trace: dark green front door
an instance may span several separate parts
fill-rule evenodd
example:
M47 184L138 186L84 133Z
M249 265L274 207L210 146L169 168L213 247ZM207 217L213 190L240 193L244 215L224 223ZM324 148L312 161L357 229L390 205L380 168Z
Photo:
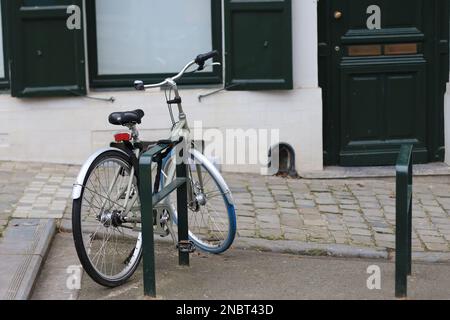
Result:
M395 161L401 144L410 143L415 145L415 163L423 163L442 160L444 156L443 98L448 77L448 0L327 0L319 2L319 36L320 84L324 92L324 126L325 162L329 165L356 166L367 165L392 165Z

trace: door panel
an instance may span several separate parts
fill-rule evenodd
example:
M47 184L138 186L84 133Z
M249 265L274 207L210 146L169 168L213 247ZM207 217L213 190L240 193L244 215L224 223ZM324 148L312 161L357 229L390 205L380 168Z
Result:
M442 59L448 59L448 49L442 54L442 44L448 45L448 32L443 32L442 23L448 24L448 11L444 16L439 10L448 10L448 0L344 0L326 0L319 2L319 76L324 95L324 127L325 163L329 165L357 166L362 165L391 165L395 163L399 147L403 144L412 142L415 146L415 161L420 163L442 159L443 133L442 100L446 77L442 77L442 72L448 73L448 60L441 64ZM440 66L447 70L440 71Z
M382 89L382 82L379 75L359 75L349 74L343 84L347 87L342 89L346 91L346 98L343 102L347 108L343 108L343 120L354 125L348 126L347 136L344 138L349 145L354 141L368 141L377 139L381 135L379 124L381 119L381 115L379 107L381 104L380 98Z
M423 86L423 78L420 73L408 72L403 74L388 74L386 77L386 139L391 140L398 140L407 139L415 135L421 138L421 142L424 143L425 139L426 128L425 123L426 115L424 106L425 102L421 93Z
M340 157L341 165L351 166L356 165L377 165L381 163L392 163L396 158L396 152L400 145L406 143L414 143L416 147L416 152L420 154L421 162L426 161L426 155L428 151L426 145L426 104L424 92L425 70L424 65L414 65L397 66L360 66L342 70L342 99L341 104L342 116L341 120L342 126L341 148Z

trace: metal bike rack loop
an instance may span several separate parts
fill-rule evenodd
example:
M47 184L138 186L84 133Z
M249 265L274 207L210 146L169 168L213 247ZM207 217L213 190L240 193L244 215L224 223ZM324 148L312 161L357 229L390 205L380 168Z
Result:
M180 266L189 266L189 251L184 249L185 244L189 244L188 229L187 178L187 168L188 162L184 159L186 155L183 148L175 153L177 153L176 179L158 193L154 194L152 180L152 165L155 161L155 158L171 148L180 149L176 147L185 145L184 140L171 144L167 143L160 143L144 153L140 159L139 166L139 187L141 206L142 241L143 251L143 264L144 296L156 297L155 259L154 242L154 207L175 191L177 191L178 237L179 262Z
M396 167L397 174L396 185L396 234L395 289L395 294L397 298L407 298L407 288L408 276L410 276L412 271L412 221L413 187L413 145L405 145L401 147Z

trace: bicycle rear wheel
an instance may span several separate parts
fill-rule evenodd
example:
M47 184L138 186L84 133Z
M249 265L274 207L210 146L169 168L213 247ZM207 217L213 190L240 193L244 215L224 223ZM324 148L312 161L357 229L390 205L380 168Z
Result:
M140 231L140 223L128 224L124 222L125 217L134 219L136 221L140 220L140 207L138 193L137 179L135 175L131 178L132 166L130 159L119 151L108 151L97 158L88 170L83 186L81 197L73 202L72 222L73 226L73 235L78 256L84 269L91 278L101 285L108 287L116 287L122 285L132 276L139 264L142 254L142 239Z

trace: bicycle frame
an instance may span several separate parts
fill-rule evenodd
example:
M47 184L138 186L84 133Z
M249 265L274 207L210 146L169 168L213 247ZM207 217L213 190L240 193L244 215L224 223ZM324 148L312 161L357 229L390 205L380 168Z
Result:
M180 73L157 84L144 85L142 81L135 81L134 85L137 90L141 90L156 88L167 88L173 90L175 96L174 100L168 102L169 111L172 122L171 132L169 137L170 141L178 141L183 138L187 151L185 150L188 154L191 147L190 130L188 124L187 117L183 109L182 102L176 82L194 65L198 63L195 61L191 61L184 67ZM93 154L83 166L78 177L73 190L72 198L76 200L81 197L83 186L88 170L96 159L102 154L108 151L119 151L125 155L130 156L125 151L115 148L105 148ZM128 183L125 195L125 200L123 216L125 223L141 223L140 219L127 218L130 212L131 212L139 196L137 193L133 194L132 185L136 170L133 165L130 170L130 179ZM131 141L133 146L137 145L141 142L139 138L139 131L136 125L131 125L127 128L131 131ZM164 172L164 167L161 174L164 174L166 181L172 179L175 175L175 166L169 166L170 172ZM178 108L178 121L175 121L172 108L172 104L176 104ZM188 201L191 202L193 198L192 191L192 187L188 182ZM136 147L132 151L137 159L140 158L142 150ZM110 186L107 197L111 197L111 190L113 190L114 182L120 173L117 173ZM188 179L193 174L189 168L188 173ZM218 65L222 65L219 63L212 63L211 66ZM173 152L168 158L175 158ZM201 171L200 166L196 164L197 170ZM201 175L200 175L200 183L202 186ZM123 194L116 196L118 197L124 196ZM168 159L164 162L167 163Z

